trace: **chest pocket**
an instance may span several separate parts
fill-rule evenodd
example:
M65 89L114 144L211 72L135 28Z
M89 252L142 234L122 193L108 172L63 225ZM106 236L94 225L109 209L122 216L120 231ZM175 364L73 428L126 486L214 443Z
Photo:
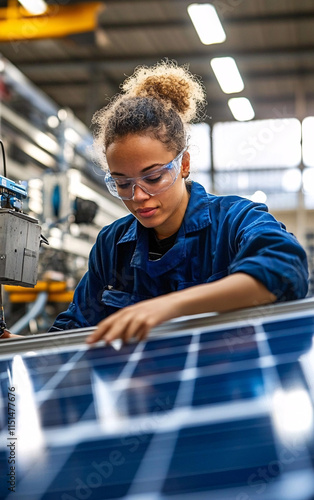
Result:
M101 302L106 306L109 315L116 311L123 308L136 303L140 302L140 301L152 298L153 297L136 294L132 294L127 292L116 290L104 290L102 295Z

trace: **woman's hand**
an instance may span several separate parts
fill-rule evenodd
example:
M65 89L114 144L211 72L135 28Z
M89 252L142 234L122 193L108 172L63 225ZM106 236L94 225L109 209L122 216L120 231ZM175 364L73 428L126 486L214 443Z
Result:
M22 336L11 333L9 330L4 330L4 332L2 336L0 336L0 340L10 338L21 338Z
M171 293L163 296L143 301L122 309L111 315L97 325L97 330L87 338L86 342L90 344L103 340L109 343L116 339L121 339L126 343L133 338L138 340L142 340L146 338L150 330L157 325L174 317L178 316L176 305L177 301L176 294Z
M94 343L101 339L109 343L114 340L120 338L125 342L133 338L142 340L146 338L151 328L167 320L184 315L191 315L215 311L222 312L271 303L276 300L276 296L272 293L260 282L253 277L241 272L233 274L214 282L199 285L140 302L120 310L99 323L97 330L87 338L87 343Z

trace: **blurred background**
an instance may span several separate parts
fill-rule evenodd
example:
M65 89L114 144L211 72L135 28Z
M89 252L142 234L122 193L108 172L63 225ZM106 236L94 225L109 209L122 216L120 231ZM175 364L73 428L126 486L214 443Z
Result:
M91 150L92 139L91 118L94 112L105 105L119 90L121 83L139 65L151 65L166 58L185 64L204 81L207 93L207 113L202 123L191 126L189 143L193 164L193 179L203 184L208 191L219 195L236 194L267 204L270 211L294 233L307 250L311 271L310 296L314 290L314 5L312 0L222 0L193 3L183 0L111 0L100 2L65 0L50 1L36 0L0 0L0 137L5 146L7 161L7 176L16 181L25 181L29 195L23 210L39 220L50 246L41 248L38 285L33 289L6 286L6 306L7 325L16 333L47 331L58 311L65 309L71 299L74 287L86 270L89 251L101 227L126 214L123 204L109 195L104 184L104 174L93 161Z

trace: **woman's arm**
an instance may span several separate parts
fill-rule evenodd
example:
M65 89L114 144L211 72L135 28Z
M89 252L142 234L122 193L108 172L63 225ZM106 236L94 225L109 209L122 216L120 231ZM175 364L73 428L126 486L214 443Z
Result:
M222 312L271 303L276 300L276 296L272 293L259 281L246 273L236 273L215 282L199 285L141 302L118 311L99 323L97 330L87 338L87 343L94 343L101 339L109 343L115 339L120 338L126 342L134 337L141 340L147 337L150 329L165 321L185 315L190 315L209 312Z
M259 281L253 277L247 274L238 272L214 282L193 287L174 293L178 294L176 298L183 305L177 304L180 311L179 315L190 315L208 312L223 312L233 310L275 302L277 298L273 293L269 292L265 286Z

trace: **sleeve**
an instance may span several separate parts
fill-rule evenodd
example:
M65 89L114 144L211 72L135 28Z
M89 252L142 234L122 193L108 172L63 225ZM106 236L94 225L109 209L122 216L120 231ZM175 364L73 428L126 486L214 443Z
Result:
M265 205L259 205L246 200L242 200L231 207L232 216L229 222L229 245L234 247L235 256L229 268L229 274L240 272L247 273L263 283L269 291L273 293L279 301L285 301L304 298L308 290L308 270L306 253L293 234L286 231L285 226L269 214Z
M100 234L90 253L88 270L75 289L73 300L70 304L67 310L59 314L56 319L49 332L87 327L94 326L106 316L106 310L101 301L102 295L106 282L106 278L102 265L104 257L101 250Z

